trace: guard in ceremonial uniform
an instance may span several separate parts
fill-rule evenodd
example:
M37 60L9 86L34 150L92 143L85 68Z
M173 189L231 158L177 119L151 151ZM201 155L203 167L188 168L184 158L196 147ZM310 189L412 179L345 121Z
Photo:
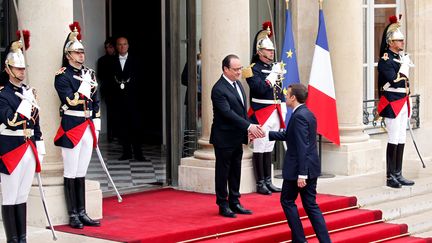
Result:
M253 46L254 51L251 65L243 71L243 75L246 79L250 89L250 108L248 115L253 123L261 125L264 131L277 131L281 128L285 127L283 116L283 110L286 110L285 98L283 93L281 81L281 76L284 72L284 68L282 63L273 63L274 55L274 46L270 38L271 34L270 25L263 24L263 30L259 31L255 38ZM272 183L271 171L272 159L271 155L274 147L275 141L269 141L267 136L263 138L257 138L253 140L253 155L252 159L254 168L257 186L257 192L265 195L269 195L273 192L281 192L280 188L275 187Z
M26 204L35 173L41 171L42 154L44 154L45 149L39 124L39 110L36 104L35 93L34 89L24 84L26 66L22 50L22 45L21 41L16 41L11 43L6 59L4 72L8 75L1 74L5 86L1 88L0 95L0 167L2 199L2 216L7 242L26 242Z
M85 178L90 161L93 149L97 146L97 142L101 124L100 117L99 102L97 92L97 84L94 70L84 66L85 57L84 48L80 40L79 25L77 21L70 25L71 32L66 39L63 51L63 66L57 73L55 79L55 88L59 96L61 103L60 109L61 123L60 127L54 139L55 145L61 147L62 154L64 165L64 190L68 213L70 217L69 224L72 228L83 228L83 226L99 226L100 222L92 219L87 215L85 207Z
M385 29L382 38L380 53L380 59L378 65L378 83L380 98L378 106L379 115L385 118L385 122L388 133L388 141L386 153L386 158L387 186L395 188L399 188L403 185L413 186L415 182L402 177L402 171L403 155L406 138L407 123L410 116L409 87L409 68L413 65L408 55L404 53L404 36L400 30L400 23L395 15L389 18L391 23Z

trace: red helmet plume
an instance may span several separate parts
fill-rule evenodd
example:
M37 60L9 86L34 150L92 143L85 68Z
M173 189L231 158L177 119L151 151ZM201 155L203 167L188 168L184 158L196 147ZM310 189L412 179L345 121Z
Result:
M262 25L262 30L267 30L268 27L270 30L270 34L268 36L270 39L273 33L272 26L272 25L271 21L265 21Z
M81 32L81 28L79 22L76 21L74 22L73 23L69 25L69 27L72 33L76 27L76 29L78 33L77 38L79 40L83 39L82 38Z
M22 30L23 34L24 43L25 49L26 51L30 46L30 31L28 30ZM16 34L18 39L21 39L21 31L19 30L17 30Z

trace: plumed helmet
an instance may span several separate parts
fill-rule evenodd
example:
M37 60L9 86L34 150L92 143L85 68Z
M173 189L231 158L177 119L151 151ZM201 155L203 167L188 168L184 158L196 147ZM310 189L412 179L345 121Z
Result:
M9 53L8 53L6 58L5 63L7 67L10 66L18 68L24 68L26 67L25 63L25 59L23 54L22 49L23 46L21 41L19 40L12 42L12 43L10 47Z
M273 34L272 29L272 25L270 21L265 21L262 25L262 29L258 31L256 35L255 36L252 48L252 62L256 62L256 59L258 59L257 50L265 49L274 50L274 45L270 38L271 38L272 34Z
M69 25L69 27L71 31L68 36L65 42L64 49L64 53L66 54L69 52L84 52L84 47L81 42L81 32L80 34L81 29L79 23L80 22L73 22L73 23Z
M18 40L11 43L8 49L8 53L6 57L5 63L6 68L12 67L21 68L26 68L25 60L22 49L23 48L23 44L21 40L21 32L17 30L17 34ZM27 30L23 30L24 41L26 51L29 47L29 42L30 32Z
M404 40L405 38L400 29L401 25L400 20L402 16L400 14L398 19L395 15L389 17L390 24L387 25L383 32L382 40L381 45L380 52L380 56L382 56L388 47L389 43L396 40Z

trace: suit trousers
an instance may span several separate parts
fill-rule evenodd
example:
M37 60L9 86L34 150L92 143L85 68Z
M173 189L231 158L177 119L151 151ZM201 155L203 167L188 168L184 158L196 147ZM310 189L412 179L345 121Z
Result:
M288 220L288 224L291 230L292 238L292 243L302 242L306 242L306 240L303 228L295 201L299 193L301 198L304 209L310 220L317 237L320 243L326 243L331 242L323 215L316 202L316 194L317 178L312 179L307 179L306 182L307 185L303 188L299 188L297 185L297 180L288 180L284 179L282 189L280 201L287 219Z
M220 206L228 206L228 204L235 204L239 203L240 192L239 191L240 187L241 167L241 163L243 152L242 144L238 146L231 148L219 148L215 147L216 164L215 167L215 179L216 199L216 203ZM227 189L227 184L228 186L228 192Z

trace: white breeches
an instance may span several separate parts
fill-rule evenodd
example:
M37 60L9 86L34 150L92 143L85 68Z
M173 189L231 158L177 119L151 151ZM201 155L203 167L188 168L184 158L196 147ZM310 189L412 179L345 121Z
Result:
M62 155L64 163L64 177L72 179L79 177L85 177L91 159L93 148L93 138L90 127L88 126L83 135L79 143L72 149L68 148L61 148L62 152Z
M30 146L29 146L14 171L9 175L1 173L1 179L2 201L2 205L14 205L23 203L27 202L28 197L31 187L35 172L36 164L35 157L32 150Z
M275 141L269 141L268 137L266 135L266 137L254 139L253 142L253 152L255 153L259 153L272 152L274 147ZM263 125L262 128L266 131L278 131L280 128L280 121L278 113L276 108L267 120Z
M385 122L388 133L388 143L395 144L404 144L406 140L406 133L408 117L408 112L407 103L405 103L400 112L396 118L385 118Z

